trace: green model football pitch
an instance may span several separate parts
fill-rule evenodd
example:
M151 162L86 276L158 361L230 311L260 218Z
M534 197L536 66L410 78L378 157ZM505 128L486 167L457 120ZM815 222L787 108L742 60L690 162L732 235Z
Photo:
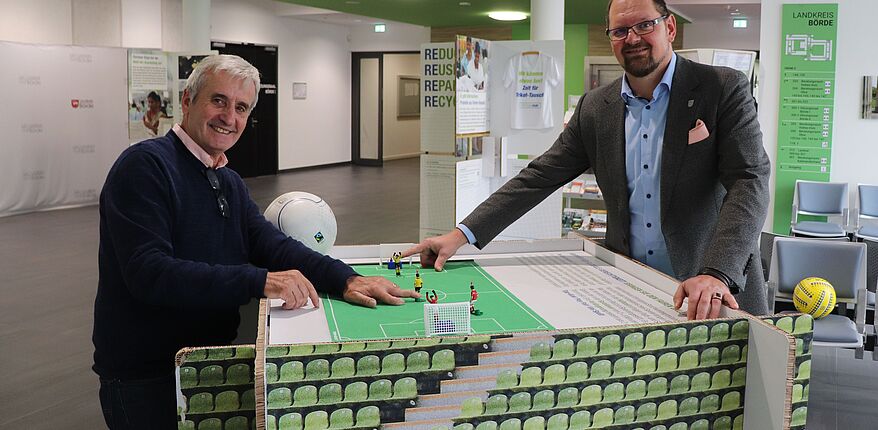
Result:
M413 290L416 269L423 280L422 300L405 299L406 303L400 306L380 305L375 309L353 305L334 298L323 297L322 302L333 341L403 338L425 336L425 330L423 318L426 293L435 290L440 303L459 302L470 302L470 281L480 296L474 306L482 315L471 315L472 332L476 334L544 330L549 330L554 328L511 293L473 261L448 262L442 272L421 268L417 265L405 264L399 277L395 276L395 271L379 265L353 265L356 271L365 276L382 276L404 289Z

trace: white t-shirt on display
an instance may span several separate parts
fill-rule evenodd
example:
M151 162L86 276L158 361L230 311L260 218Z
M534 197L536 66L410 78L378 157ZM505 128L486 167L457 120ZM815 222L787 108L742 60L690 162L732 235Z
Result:
M553 127L554 123L552 108L551 88L558 85L560 77L558 69L552 56L542 53L537 54L517 55L511 58L509 63L504 81L504 87L513 89L512 99L511 128L516 129L541 129Z

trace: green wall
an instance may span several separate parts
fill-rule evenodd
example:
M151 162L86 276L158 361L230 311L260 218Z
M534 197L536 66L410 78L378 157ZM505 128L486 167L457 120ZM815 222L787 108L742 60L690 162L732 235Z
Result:
M584 71L584 59L588 54L588 24L569 24L565 26L564 36L565 42L565 68L564 72L565 80L565 93L568 97L565 97L565 111L570 107L566 105L570 95L580 96L585 92Z
M584 92L585 85L584 80L584 57L588 55L588 24L567 24L564 30L565 49L564 70L564 81L565 104L564 109L567 110L567 101L570 95L581 96ZM529 24L512 24L512 36L513 40L530 40L530 29Z

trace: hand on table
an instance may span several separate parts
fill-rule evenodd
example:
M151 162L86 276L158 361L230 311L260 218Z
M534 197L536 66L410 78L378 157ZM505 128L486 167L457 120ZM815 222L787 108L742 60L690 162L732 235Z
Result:
M459 229L455 228L451 232L441 236L428 238L417 245L402 252L402 258L403 258L419 253L421 266L426 267L433 266L437 272L442 270L446 261L455 254L460 247L468 243L466 236Z
M733 295L722 281L710 275L698 275L682 282L674 295L674 307L679 310L683 303L684 298L688 298L687 316L689 320L700 319L717 318L724 304L732 309L738 309L739 307Z
M421 295L411 290L404 290L395 284L382 277L376 276L367 277L359 276L354 276L348 279L346 287L342 295L345 301L366 307L375 308L379 301L385 304L396 305L402 305L404 302L403 298L420 298Z
M320 302L316 290L309 280L299 270L288 270L277 272L269 272L266 281L264 289L264 295L268 298L276 298L284 300L283 308L288 310L301 308L307 304L309 297L314 308L319 308Z

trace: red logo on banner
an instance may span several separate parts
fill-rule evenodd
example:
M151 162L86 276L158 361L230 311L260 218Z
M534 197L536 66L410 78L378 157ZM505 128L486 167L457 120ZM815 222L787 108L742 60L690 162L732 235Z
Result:
M71 107L74 108L74 109L79 107L79 100L77 99L71 99Z

